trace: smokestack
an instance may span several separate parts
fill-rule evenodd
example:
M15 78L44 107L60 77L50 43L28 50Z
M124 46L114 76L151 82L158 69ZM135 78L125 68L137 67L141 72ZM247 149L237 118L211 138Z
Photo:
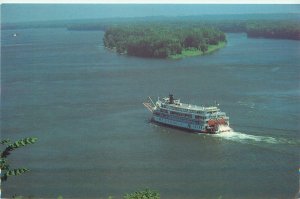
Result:
M174 103L174 99L172 94L169 94L169 103L172 104Z

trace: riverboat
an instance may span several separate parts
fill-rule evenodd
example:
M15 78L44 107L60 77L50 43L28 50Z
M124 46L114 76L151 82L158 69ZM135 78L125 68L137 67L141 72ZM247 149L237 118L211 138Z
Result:
M175 99L171 93L168 97L160 99L159 97L155 104L152 99L148 96L148 101L143 103L148 110L152 112L152 116L151 121L170 126L185 129L193 132L210 133L212 134L226 132L232 131L229 125L229 118L225 112L221 112L219 108L217 102L215 106L200 106L182 103L179 99Z

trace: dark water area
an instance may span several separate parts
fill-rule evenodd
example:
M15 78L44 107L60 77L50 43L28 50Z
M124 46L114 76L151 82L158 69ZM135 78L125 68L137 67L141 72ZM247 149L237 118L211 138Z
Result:
M120 199L124 194L147 188L157 190L163 198L171 199L182 198L188 199L203 198L294 198L298 190L299 147L300 83L300 42L287 40L252 39L243 34L227 34L228 43L226 47L210 55L177 60L161 59L148 59L119 55L104 48L102 41L103 32L68 31L64 29L28 29L17 31L17 37L12 36L14 31L5 30L1 32L1 128L2 138L18 139L30 136L39 137L36 144L14 151L9 158L12 167L28 167L31 172L18 177L12 177L2 185L2 197L18 195L48 198L55 198L59 195L69 198L104 198L110 195ZM229 116L233 132L217 135L193 134L180 130L157 125L149 122L151 115L141 103L148 97L166 96L170 93L187 103L206 105L212 104L217 100L221 107Z

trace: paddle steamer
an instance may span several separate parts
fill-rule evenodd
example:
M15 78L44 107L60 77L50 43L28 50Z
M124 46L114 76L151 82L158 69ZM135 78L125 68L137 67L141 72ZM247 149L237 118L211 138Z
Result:
M229 118L225 112L221 112L217 104L214 106L200 106L182 103L181 103L180 99L175 99L171 93L169 97L165 97L156 101L156 104L149 96L149 101L143 103L148 110L152 112L152 121L158 123L180 128L181 128L195 132L210 133L216 133L227 132L231 130L229 126Z

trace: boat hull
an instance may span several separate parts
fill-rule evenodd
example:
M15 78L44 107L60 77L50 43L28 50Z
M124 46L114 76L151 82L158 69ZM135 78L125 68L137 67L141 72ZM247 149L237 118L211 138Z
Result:
M199 125L192 124L179 121L173 120L168 118L164 118L156 116L153 116L151 120L153 122L164 125L175 128L177 128L181 129L186 130L193 133L202 133L215 134L220 132L214 131L209 131L203 128L203 126Z

